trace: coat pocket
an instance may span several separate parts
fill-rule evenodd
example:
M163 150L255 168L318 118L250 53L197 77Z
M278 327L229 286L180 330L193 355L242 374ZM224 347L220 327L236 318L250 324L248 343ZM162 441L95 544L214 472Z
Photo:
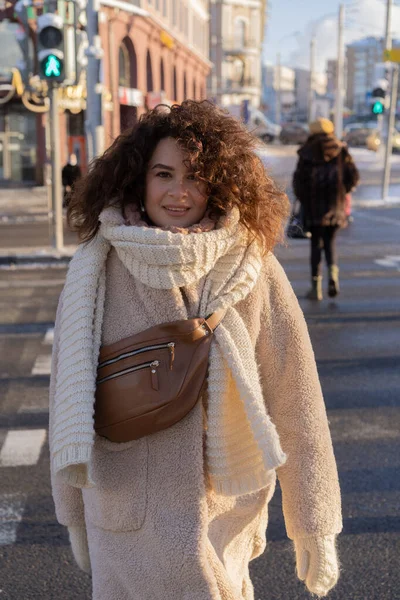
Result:
M96 526L106 530L117 531L129 531L141 529L145 519L147 504L148 478L148 441L146 437L126 443L116 444L96 435L92 457L92 477L96 484L94 488L86 488L82 490L85 509L85 518Z

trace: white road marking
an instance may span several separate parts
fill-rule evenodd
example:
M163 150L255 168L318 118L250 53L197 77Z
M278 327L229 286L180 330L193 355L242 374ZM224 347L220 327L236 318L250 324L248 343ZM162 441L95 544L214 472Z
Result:
M45 429L39 429L35 430L12 430L8 431L0 453L0 466L7 467L28 466L37 464L47 433Z
M374 262L380 266L386 267L389 268L394 268L398 271L400 271L400 255L396 255L398 256L386 256L385 258L381 259L375 259Z
M32 369L32 375L50 375L51 371L51 355L39 355L36 359L35 363Z
M25 497L21 495L5 494L0 496L0 545L9 545L16 542L17 531L18 523L21 521L25 506Z
M47 345L51 345L53 344L54 336L54 328L49 328L47 331L43 341L43 344Z

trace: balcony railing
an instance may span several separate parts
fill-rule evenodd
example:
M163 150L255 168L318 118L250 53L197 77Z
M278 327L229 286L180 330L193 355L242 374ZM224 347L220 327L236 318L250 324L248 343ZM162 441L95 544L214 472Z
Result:
M261 46L260 42L254 39L248 38L250 39L240 40L232 38L223 38L222 45L224 52L233 54L237 54L256 51L260 50Z
M253 77L247 77L249 78L244 78L240 80L236 80L228 79L225 80L224 84L225 89L229 91L235 91L243 89L241 88L255 87L259 88L261 84L259 80Z

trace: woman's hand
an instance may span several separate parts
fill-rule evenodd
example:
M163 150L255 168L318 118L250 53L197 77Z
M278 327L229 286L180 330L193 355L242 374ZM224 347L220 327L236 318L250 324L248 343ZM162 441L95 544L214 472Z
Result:
M297 574L300 580L304 581L309 591L320 597L326 596L330 590L336 585L339 575L339 568L335 544L336 535L329 535L327 536L316 536L304 538L297 538L294 540L296 556L296 562Z
M91 568L89 552L86 529L85 525L75 525L68 527L68 531L73 555L78 566L85 572L89 574L91 573Z

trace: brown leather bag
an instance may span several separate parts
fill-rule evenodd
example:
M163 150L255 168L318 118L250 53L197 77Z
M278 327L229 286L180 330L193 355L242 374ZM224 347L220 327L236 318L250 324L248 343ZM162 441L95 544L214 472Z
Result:
M101 348L97 376L94 422L96 433L114 442L125 442L137 439L170 427L186 416L196 404L201 395L207 374L209 350L214 331L227 311L221 310L214 313L207 319L199 318L184 320L158 325L137 334Z

